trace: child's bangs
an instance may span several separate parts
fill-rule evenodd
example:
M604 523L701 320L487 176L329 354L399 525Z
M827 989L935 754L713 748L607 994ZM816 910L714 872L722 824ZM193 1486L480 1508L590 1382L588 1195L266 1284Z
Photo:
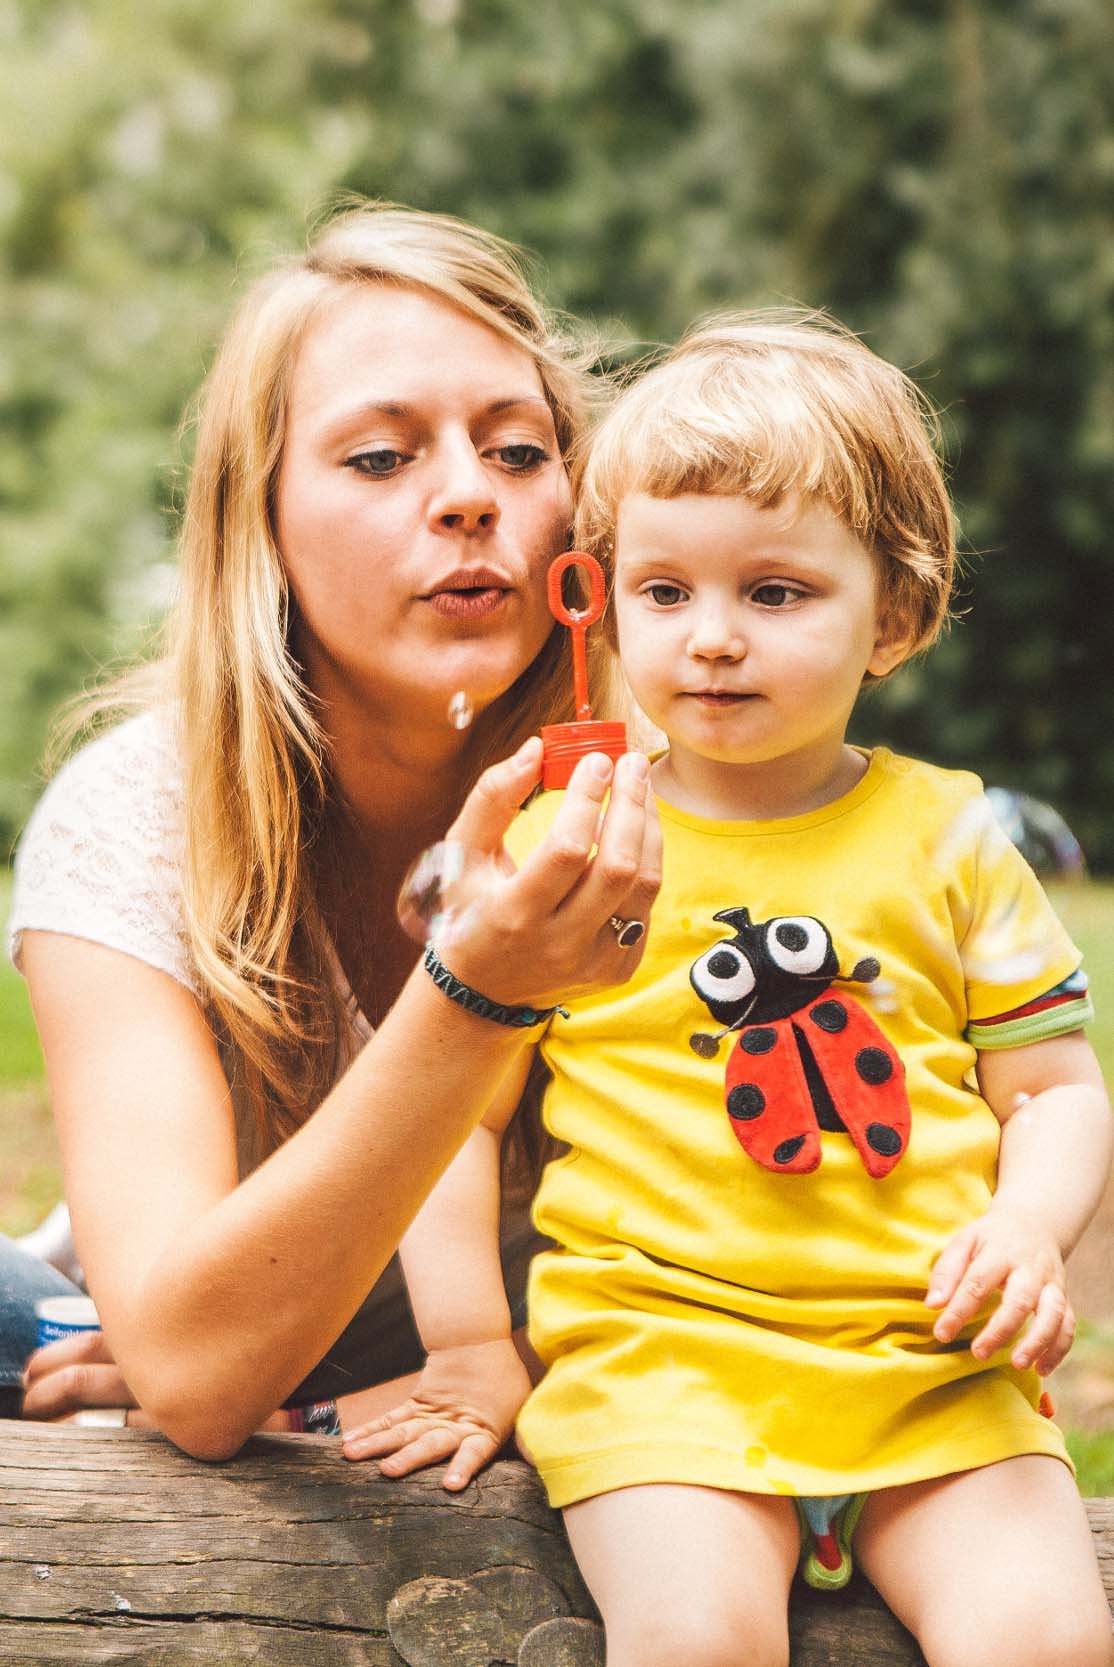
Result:
M790 494L824 500L849 527L867 529L873 520L872 471L863 441L837 415L821 378L802 377L802 365L778 365L782 355L754 356L742 367L699 367L690 360L657 368L627 395L598 432L586 473L585 488L610 520L624 497L634 492L667 499L686 494L741 494L766 508Z

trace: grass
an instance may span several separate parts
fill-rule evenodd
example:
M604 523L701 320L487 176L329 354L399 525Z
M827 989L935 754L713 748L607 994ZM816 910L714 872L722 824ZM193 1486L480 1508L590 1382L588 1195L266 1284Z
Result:
M1114 1431L1085 1432L1068 1429L1065 1433L1068 1449L1077 1469L1077 1480L1080 1491L1085 1497L1109 1497L1114 1495Z
M41 1053L23 979L12 966L7 956L6 951L0 961L0 1091L41 1083L43 1070ZM0 917L7 921L10 884L9 876L0 869Z
M5 958L0 963L0 1155L0 1231L18 1235L32 1227L61 1195L60 1170L43 1082L42 1061L24 983ZM1093 989L1098 1017L1089 1034L1110 1083L1114 1086L1114 882L1095 882L1056 887L1052 896L1063 921L1083 953ZM1068 1445L1078 1469L1081 1491L1088 1495L1114 1495L1114 1430L1067 1430ZM1087 1352L1099 1359L1114 1361L1114 1331L1101 1332L1091 1327ZM0 871L0 916L7 917L8 877Z

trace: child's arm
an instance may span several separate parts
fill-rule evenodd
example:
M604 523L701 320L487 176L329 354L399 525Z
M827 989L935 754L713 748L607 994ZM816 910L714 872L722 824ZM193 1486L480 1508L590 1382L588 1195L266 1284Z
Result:
M414 1315L428 1357L412 1397L382 1417L345 1434L344 1455L352 1459L379 1458L382 1473L396 1478L430 1464L452 1459L443 1484L452 1491L460 1489L493 1458L512 1431L517 1414L532 1386L514 1342L501 1265L499 1237L501 1141L523 1091L532 1054L527 1048L501 1088L499 1096L430 1195L401 1243L400 1253Z
M938 1341L951 1342L998 1288L1004 1292L999 1307L970 1344L974 1356L984 1360L1016 1338L1031 1315L1030 1325L1011 1353L1011 1365L1020 1370L1035 1365L1043 1376L1051 1372L1070 1350L1076 1324L1065 1290L1064 1262L1100 1203L1110 1168L1114 1127L1099 1065L1082 1032L1010 1049L981 1051L977 1066L980 1089L1002 1124L998 1187L988 1211L953 1237L933 1267L926 1302L943 1308L933 1330Z

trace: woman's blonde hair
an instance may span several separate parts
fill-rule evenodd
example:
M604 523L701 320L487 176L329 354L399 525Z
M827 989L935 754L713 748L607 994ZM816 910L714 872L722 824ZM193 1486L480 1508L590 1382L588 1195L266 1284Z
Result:
M824 502L877 558L886 617L909 639L909 654L930 646L946 619L956 571L955 523L938 453L939 425L932 407L910 379L825 314L782 309L717 315L696 324L676 347L623 391L596 431L577 468L576 542L610 567L620 503L633 492L666 499L689 493L740 494L767 508L789 493Z
M180 600L167 624L167 656L108 692L114 704L174 702L183 756L186 832L184 894L190 944L240 1105L249 1107L247 1146L260 1156L297 1128L328 1090L346 1048L346 1015L336 990L333 956L316 904L312 848L321 835L331 794L328 746L291 649L292 605L273 527L274 493L285 441L291 375L302 335L325 303L350 286L385 284L425 290L485 325L529 354L538 371L563 455L579 437L596 382L588 372L593 356L553 321L529 287L519 250L457 219L385 204L358 203L328 218L302 255L286 261L253 285L234 317L200 397L195 455L182 532ZM469 745L473 777L543 724L573 716L564 632L556 628L533 663L473 726ZM608 705L608 667L602 661L596 677L597 699ZM103 694L84 709L108 705Z

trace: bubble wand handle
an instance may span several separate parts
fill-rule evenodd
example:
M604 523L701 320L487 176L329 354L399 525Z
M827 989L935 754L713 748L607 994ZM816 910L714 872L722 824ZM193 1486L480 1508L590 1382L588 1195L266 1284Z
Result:
M622 722L593 721L589 697L586 652L586 630L601 618L606 604L606 588L602 569L593 556L580 552L568 552L552 561L547 575L547 597L554 618L569 629L571 637L576 718L572 723L542 727L543 750L542 786L548 789L566 786L578 759L592 752L601 752L616 760L626 751L626 731ZM589 580L589 602L585 608L569 608L564 601L562 578L571 567L580 567Z
M569 629L571 638L576 716L577 722L590 722L592 718L587 679L586 632L588 626L597 622L603 613L606 597L603 573L597 561L592 557L580 552L570 552L553 560L547 575L547 595L550 609L555 619ZM570 609L564 601L562 583L565 573L573 566L579 567L588 574L590 593L588 606L583 609Z

